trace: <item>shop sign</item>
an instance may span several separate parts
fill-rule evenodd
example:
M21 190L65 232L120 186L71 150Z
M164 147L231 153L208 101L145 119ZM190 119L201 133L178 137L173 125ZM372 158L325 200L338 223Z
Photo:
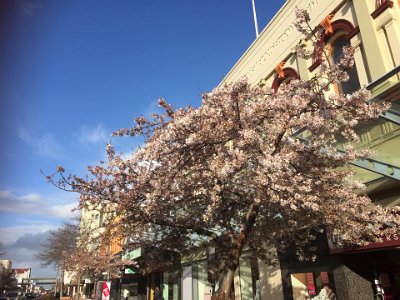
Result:
M329 285L329 277L328 272L320 272L321 279L322 281L322 283L325 287L325 285Z
M138 258L142 255L142 250L141 248L137 248L137 249L131 251L127 253L122 256L122 260L132 260Z
M137 274L138 272L139 271L135 268L125 268L124 273L125 274Z
M315 288L313 273L311 272L307 273L306 272L307 287L308 293L311 297L312 296L316 295L316 286Z
M109 282L103 281L102 284L102 300L110 300L110 294L111 282Z
M369 244L365 246L361 246L341 247L341 248L333 246L333 242L329 242L330 250L331 254L336 254L350 252L357 252L361 251L379 249L383 248L387 248L400 247L400 233L396 233L398 234L394 234L382 237L382 242L372 243Z

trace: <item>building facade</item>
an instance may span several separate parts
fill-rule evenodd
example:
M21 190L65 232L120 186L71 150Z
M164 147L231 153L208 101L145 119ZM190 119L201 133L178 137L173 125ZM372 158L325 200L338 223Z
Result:
M343 46L350 45L354 48L355 68L349 72L350 79L347 83L332 85L331 93L349 93L363 86L371 91L370 101L390 101L392 105L389 111L380 117L376 122L362 125L357 129L361 141L355 146L359 149L368 148L377 151L373 159L354 162L355 178L368 186L366 191L376 204L388 207L400 205L400 0L288 0L220 83L233 82L245 77L254 85L266 85L276 91L282 83L293 78L307 80L313 77L321 62L320 54L295 28L295 11L297 7L308 10L311 18L311 24L330 61L334 62L341 58ZM279 254L279 262L273 266L268 265L245 251L242 256L234 280L233 294L236 300L285 300L324 299L321 294L335 294L337 300L347 300L382 299L400 299L400 234L385 237L383 242L355 248L335 248L325 235L321 235L316 242L319 246L318 260L314 262L299 262L292 251ZM155 288L161 288L164 300L197 300L210 299L215 287L207 266L213 260L213 249L199 248L182 256L176 266L163 266L151 273L144 274L133 268L126 267L121 279L114 281L118 287L114 297L125 300L154 299ZM125 253L124 258L130 260L146 260L146 249L136 249ZM305 59L298 57L295 49L300 43L313 53L312 58ZM336 147L342 147L340 140ZM267 247L266 251L275 251ZM329 286L329 291L323 288Z
M305 9L310 13L311 23L331 63L341 58L343 46L350 45L354 48L355 67L349 72L350 80L346 83L332 86L332 93L349 93L361 87L365 87L371 91L370 101L390 101L392 105L389 111L374 123L361 125L358 131L360 141L356 148L361 149L367 147L377 152L372 160L354 162L355 177L367 186L367 192L377 205L392 207L400 204L400 49L400 2L384 0L323 1L319 0L288 0L221 82L233 82L245 76L253 85L261 84L269 86L276 91L282 83L293 78L307 80L313 77L321 61L320 53L314 51L311 45L296 29L294 24L296 7ZM269 283L270 275L261 282L262 271L259 272L261 285L261 299L313 299L321 290L322 286L329 285L334 291L338 299L374 299L374 295L381 295L383 299L400 299L400 234L386 237L383 242L362 247L347 249L335 249L325 237L321 237L320 243L322 250L316 263L299 263L290 252L280 256L280 280L276 277L275 286ZM298 57L294 47L300 43L313 53L311 60ZM237 299L257 299L242 294ZM281 294L279 298L271 294L276 291ZM337 146L340 150L340 140Z

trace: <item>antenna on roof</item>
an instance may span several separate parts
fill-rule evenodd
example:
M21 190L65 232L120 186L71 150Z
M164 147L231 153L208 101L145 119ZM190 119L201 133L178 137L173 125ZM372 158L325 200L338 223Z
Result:
M257 17L256 13L256 9L254 0L252 0L252 4L253 12L254 22L256 34L256 38L257 37L259 36L258 25Z

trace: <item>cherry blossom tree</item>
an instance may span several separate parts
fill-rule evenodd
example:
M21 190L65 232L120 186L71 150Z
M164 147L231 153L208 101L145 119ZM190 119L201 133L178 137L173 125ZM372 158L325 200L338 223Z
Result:
M78 241L72 250L62 251L61 256L64 263L64 270L72 272L73 278L77 284L78 288L78 300L80 297L81 291L81 287L80 283L82 278L90 278L96 281L99 280L106 280L112 278L120 278L120 271L123 266L135 264L132 262L123 261L120 256L116 256L115 253L108 251L110 245L113 241L110 237L109 232L101 230L101 228L94 227L89 223L81 220L80 224Z
M346 70L353 65L352 49L346 49L344 58L336 65L322 64L321 70L309 81L295 80L282 84L276 93L265 87L251 85L244 80L223 85L203 95L201 107L174 109L161 98L158 103L165 111L149 119L138 117L134 127L114 132L119 136L144 136L145 142L138 150L129 155L117 154L112 145L107 145L108 161L89 168L90 175L86 178L64 175L64 168L58 169L61 179L56 185L80 193L80 207L109 204L118 220L119 233L130 238L130 246L150 249L155 252L171 251L181 254L191 249L207 245L215 248L217 260L214 267L219 285L212 299L229 299L234 277L242 251L249 248L258 258L269 259L266 244L282 252L290 245L296 247L299 257L305 256L304 250L315 238L316 232L325 231L340 245L354 244L363 245L380 239L384 233L395 233L400 224L398 207L388 210L376 205L362 192L355 193L363 188L362 184L351 179L354 172L348 162L369 157L372 153L368 150L356 150L353 145L359 140L355 131L358 126L377 119L379 114L388 108L388 104L366 103L369 96L367 90L359 90L350 95L329 94L329 85L346 79ZM305 11L299 10L297 14L300 28L312 39L304 24L310 19ZM344 139L342 151L337 151L338 141ZM302 48L298 54L307 55Z

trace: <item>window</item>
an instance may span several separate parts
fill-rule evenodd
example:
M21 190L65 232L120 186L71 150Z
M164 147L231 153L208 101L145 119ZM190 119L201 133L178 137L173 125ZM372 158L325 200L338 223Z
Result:
M345 82L341 82L338 86L337 84L338 92L345 94L350 94L360 88L360 84L355 64L353 67L346 70L349 76L349 80ZM343 47L347 47L351 45L345 35L341 35L331 43L330 56L332 63L338 63L343 57Z
M272 89L276 92L281 84L290 82L293 79L299 79L300 77L296 70L293 70L295 69L288 67L290 68L286 68L282 69L282 71L284 75L284 77L282 78L277 75L276 76L272 84Z
M292 295L294 300L311 299L315 298L320 299L336 299L335 294L335 289L333 284L332 275L327 270L322 272L318 272L296 273L290 275L292 290Z

